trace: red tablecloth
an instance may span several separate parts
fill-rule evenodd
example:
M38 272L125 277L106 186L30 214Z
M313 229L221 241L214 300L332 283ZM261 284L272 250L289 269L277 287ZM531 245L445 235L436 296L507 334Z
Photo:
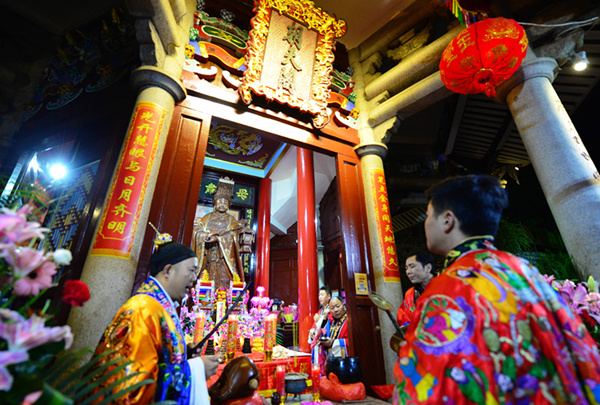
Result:
M275 382L276 368L279 365L286 365L286 373L291 372L307 373L310 379L311 369L311 356L301 356L285 359L275 360L271 362L266 362L262 361L263 356L262 353L252 353L249 357L253 359L259 371L259 391L272 390L276 389L276 380ZM210 378L207 385L210 386L216 382L225 366L225 363L218 366L217 374ZM244 355L243 353L239 352L234 356L236 357Z

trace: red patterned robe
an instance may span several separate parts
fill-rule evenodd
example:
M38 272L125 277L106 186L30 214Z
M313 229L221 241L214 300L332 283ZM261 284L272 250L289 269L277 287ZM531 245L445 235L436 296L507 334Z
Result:
M398 309L397 316L398 325L402 326L411 322L416 307L415 296L415 288L411 287L405 294L404 300L402 304Z
M505 404L596 404L600 402L600 355L596 344L577 315L570 310L555 290L543 280L538 271L525 260L493 248L490 238L470 238L449 253L445 270L440 276L433 279L419 299L413 320L406 333L407 344L400 350L399 357L408 359L408 365L395 364L396 387L393 404L433 404L437 405L476 404L486 405Z

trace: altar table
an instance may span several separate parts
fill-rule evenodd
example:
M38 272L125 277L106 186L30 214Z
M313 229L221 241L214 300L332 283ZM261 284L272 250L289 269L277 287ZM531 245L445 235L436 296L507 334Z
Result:
M277 359L270 362L266 362L262 361L262 353L253 354L249 356L255 363L259 372L259 384L258 391L263 395L263 391L267 392L275 390L276 386L276 369L278 365L285 365L286 369L286 373L296 372L308 374L309 378L307 380L309 387L312 385L310 380L311 368L311 356L300 356L283 359ZM217 381L223 370L226 364L222 364L218 367L216 375L210 378L206 385L209 387ZM239 352L234 356L237 357L244 355L243 353Z

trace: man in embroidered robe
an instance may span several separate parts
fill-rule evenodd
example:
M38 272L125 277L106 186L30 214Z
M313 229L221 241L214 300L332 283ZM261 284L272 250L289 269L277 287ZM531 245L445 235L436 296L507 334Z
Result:
M194 224L193 236L193 246L200 263L200 269L203 280L206 277L215 283L214 287L215 291L219 289L229 290L231 281L237 282L244 281L244 274L238 241L239 232L246 227L246 220L238 221L228 212L233 194L234 182L226 177L220 180L213 198L213 211L196 220Z
M428 250L447 256L443 272L432 280L417 302L415 313L399 353L400 359L395 368L396 388L394 404L470 405L521 404L597 404L600 400L600 359L598 348L579 318L564 302L556 291L544 281L537 269L525 260L498 250L492 244L502 213L508 202L506 192L495 177L478 175L448 179L426 191L429 201L425 226Z
M131 298L122 306L105 332L96 350L96 355L111 350L116 352L103 358L100 365L105 364L118 356L136 361L103 384L107 385L119 378L136 373L140 374L128 381L126 386L119 386L112 391L118 392L144 379L153 379L155 383L137 388L118 399L117 404L145 404L166 400L173 400L181 404L209 404L206 382L216 371L219 361L219 355L199 357L188 359L187 349L175 304L180 302L194 284L198 274L198 261L194 252L188 247L176 242L168 242L159 246L151 259L150 276ZM111 366L105 373L113 369Z
M318 359L320 350L319 345L319 338L322 336L324 329L328 322L329 308L329 304L331 297L331 291L329 287L325 286L321 286L320 288L318 297L320 305L318 312L313 317L314 321L309 333L308 342L311 347L312 364L318 364Z
M347 317L346 307L341 297L333 296L329 303L330 312L329 317L329 321L325 327L325 339L320 341L321 347L321 352L319 360L322 375L326 374L326 361L328 356L337 357L348 357L348 340Z
M422 251L408 257L405 262L406 273L409 279L414 286L410 288L406 291L404 300L397 313L397 318L399 326L406 326L411 322L417 300L423 292L425 288L435 275L434 260L430 253Z

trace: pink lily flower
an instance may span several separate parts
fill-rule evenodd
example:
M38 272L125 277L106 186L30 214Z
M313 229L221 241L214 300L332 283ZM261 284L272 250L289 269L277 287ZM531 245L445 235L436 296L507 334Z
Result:
M34 207L27 205L15 212L15 211L9 209L3 208L0 215L0 243L21 243L36 238L42 239L48 230L47 228L42 228L38 222L28 222L26 218Z
M5 259L13 271L13 276L18 279L27 275L39 267L46 262L49 262L49 257L47 257L37 250L28 247L24 247L8 251L8 253L5 257Z
M17 350L13 351L0 351L0 391L8 391L12 388L13 378L6 367L11 364L20 363L29 359L28 354L26 350Z
M588 314L600 324L600 293L592 292L587 295L586 299L588 304Z
M65 341L65 349L69 348L74 340L69 326L51 327L45 327L45 319L34 314L26 319L14 311L4 309L0 309L0 338L7 340L9 351L22 350L28 350L32 348L40 346L48 342L54 342Z

